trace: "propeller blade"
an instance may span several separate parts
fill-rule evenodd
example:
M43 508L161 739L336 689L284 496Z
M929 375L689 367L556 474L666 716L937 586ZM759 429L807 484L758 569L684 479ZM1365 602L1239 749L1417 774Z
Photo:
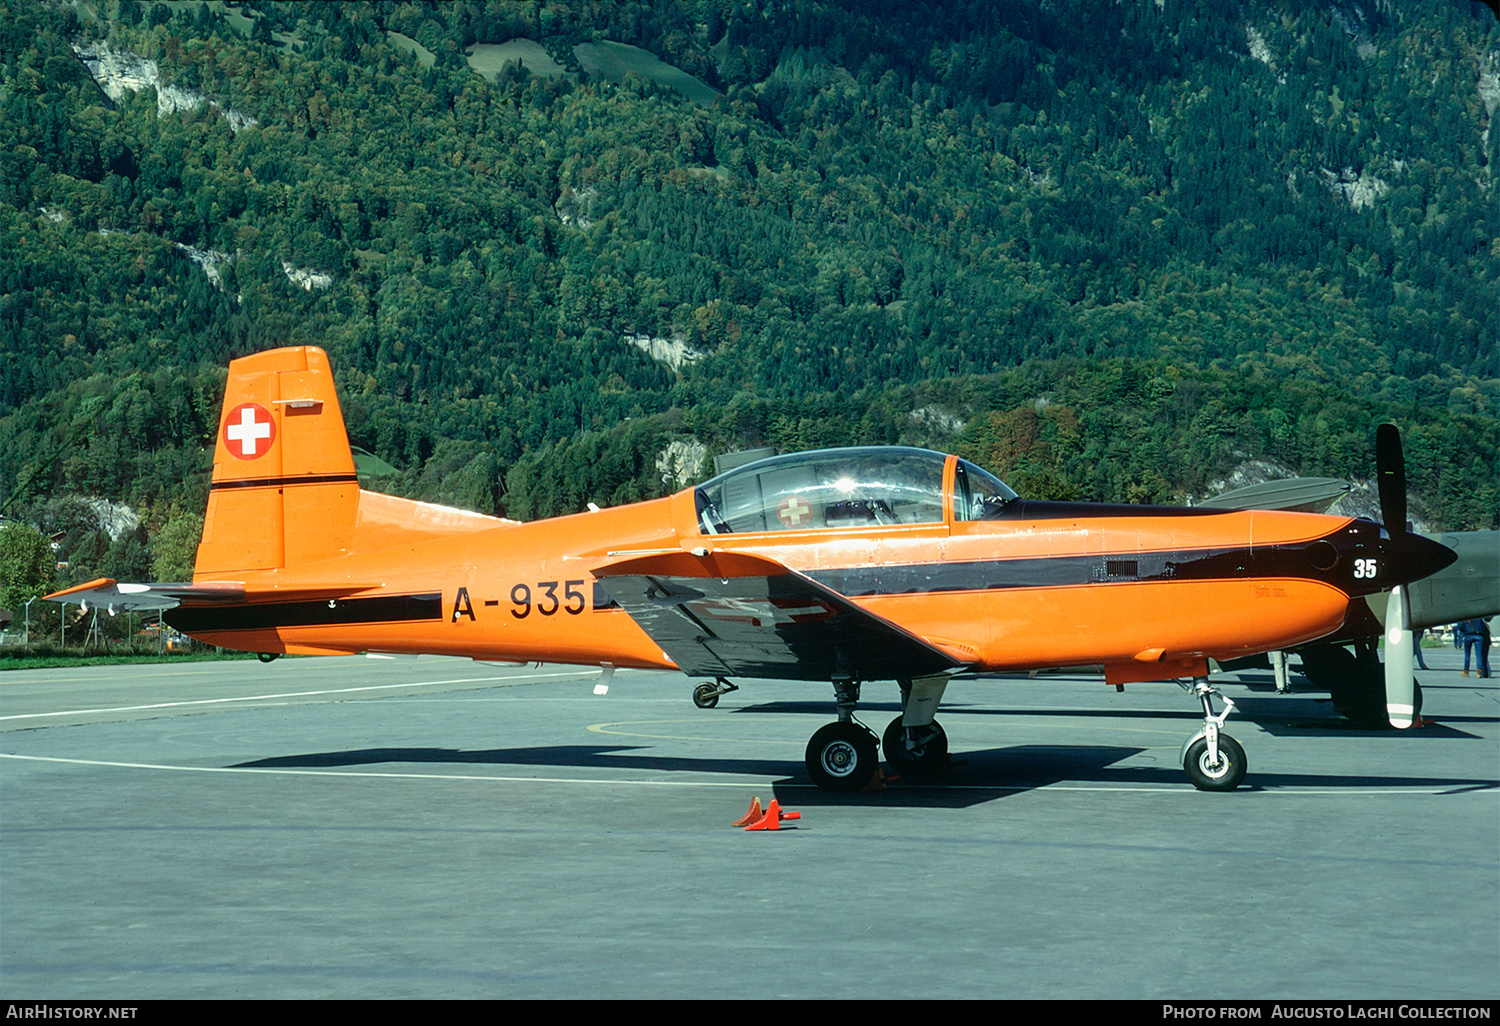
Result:
M1376 447L1377 484L1383 524L1392 537L1405 532L1407 503L1406 478L1404 460L1399 430L1394 424L1382 424L1377 427Z
M1408 598L1404 586L1396 586L1390 593L1386 606L1384 667L1388 718L1393 728L1402 729L1412 726L1417 717L1413 669L1413 639Z

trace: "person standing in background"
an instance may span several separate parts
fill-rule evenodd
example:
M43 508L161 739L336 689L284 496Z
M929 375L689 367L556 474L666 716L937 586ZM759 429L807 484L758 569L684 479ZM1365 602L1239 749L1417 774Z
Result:
M1487 641L1487 625L1481 620L1476 618L1463 621L1459 624L1456 639L1464 654L1463 676L1469 676L1470 661L1473 656L1476 672L1481 676L1487 676L1487 644L1481 647L1481 641Z

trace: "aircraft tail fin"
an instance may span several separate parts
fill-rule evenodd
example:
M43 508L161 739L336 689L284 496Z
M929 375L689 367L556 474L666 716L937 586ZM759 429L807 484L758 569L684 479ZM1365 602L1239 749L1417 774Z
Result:
M197 553L194 581L231 579L244 572L289 567L343 554L352 540L359 504L359 485L326 353L315 347L291 347L257 354L231 362L216 444L211 487L202 540Z

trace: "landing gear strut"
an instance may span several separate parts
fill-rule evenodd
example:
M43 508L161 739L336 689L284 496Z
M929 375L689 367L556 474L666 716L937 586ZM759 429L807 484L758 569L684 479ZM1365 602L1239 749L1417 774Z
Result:
M882 737L882 748L891 767L898 772L917 774L939 772L949 767L947 736L941 725L934 719L926 727L905 728L902 716L897 716L887 727Z
M897 773L926 774L941 772L949 768L947 736L942 727L933 717L947 683L947 674L913 680L900 680L903 713L889 724L882 737L882 746L887 760Z
M1192 784L1200 790L1226 791L1235 789L1244 779L1247 763L1243 747L1233 738L1221 731L1225 721L1235 705L1210 685L1205 678L1196 678L1191 686L1183 686L1201 700L1204 713L1204 728L1186 741L1182 751L1183 768ZM1214 715L1212 705L1213 695L1218 695L1224 704L1224 712Z
M913 680L900 679L903 713L890 722L880 739L867 727L853 718L860 694L860 682L849 678L834 678L833 683L838 721L818 729L807 746L805 764L812 781L823 790L846 792L865 790L877 779L881 749L894 772L935 773L949 766L947 734L933 716L948 681L947 673Z
M872 730L852 718L859 696L859 682L848 679L837 679L833 681L838 721L820 728L808 743L805 755L805 766L814 783L821 789L839 792L853 792L866 789L875 779L879 766L878 740Z

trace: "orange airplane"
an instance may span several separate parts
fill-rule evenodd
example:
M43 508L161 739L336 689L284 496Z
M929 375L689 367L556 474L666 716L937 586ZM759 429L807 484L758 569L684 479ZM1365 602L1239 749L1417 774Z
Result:
M1406 585L1451 563L1452 551L1429 540L1366 520L1315 514L1028 501L983 469L955 456L907 447L856 447L776 456L737 468L665 498L523 524L360 489L328 362L319 348L266 351L231 363L202 538L191 584L126 584L103 578L47 597L110 609L163 609L170 625L206 643L262 654L429 653L495 660L679 670L712 679L694 690L699 706L712 706L737 677L830 681L838 720L816 731L805 752L808 774L823 789L859 790L877 780L880 746L894 770L915 772L947 765L947 739L934 714L951 675L1101 665L1106 684L1187 679L1204 712L1203 726L1183 746L1183 769L1202 790L1232 790L1245 776L1245 752L1222 728L1233 703L1214 713L1209 663L1290 648L1339 630L1353 598L1390 590L1392 644L1400 648ZM880 737L854 719L861 682L897 680L904 709ZM1404 473L1393 427L1378 437L1387 521L1404 524ZM1388 683L1393 722L1409 724L1416 715L1409 673Z

